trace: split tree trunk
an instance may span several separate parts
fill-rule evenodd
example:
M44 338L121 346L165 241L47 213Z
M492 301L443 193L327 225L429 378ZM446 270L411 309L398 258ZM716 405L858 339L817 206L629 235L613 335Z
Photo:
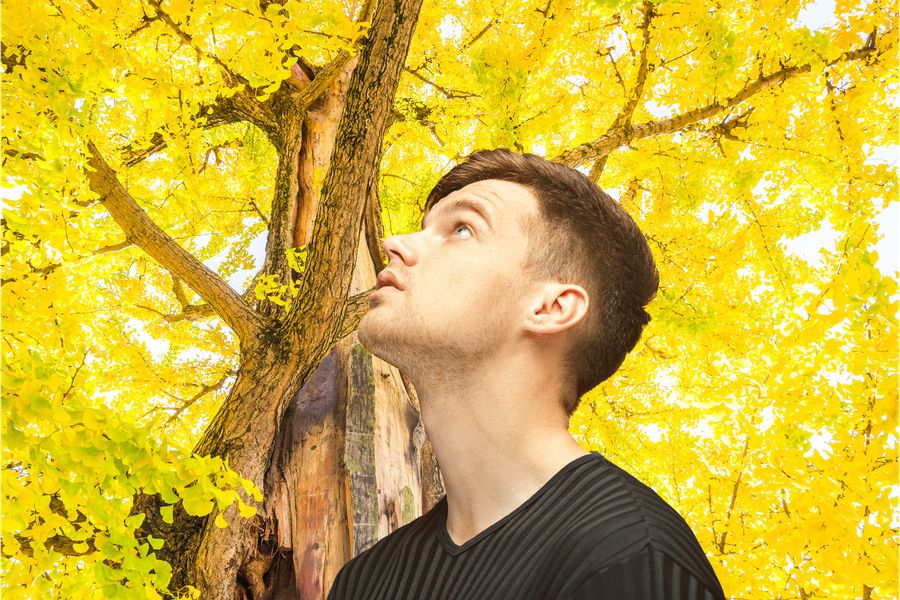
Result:
M393 99L422 0L379 2L358 58L342 55L316 73L298 62L292 77L266 107L249 107L247 98L232 101L244 117L261 119L280 153L264 270L284 283L299 277L287 267L286 250L308 245L308 256L298 295L287 311L267 302L250 307L247 293L241 298L224 291L227 302L202 292L222 289L211 272L195 273L169 241L165 242L176 258L156 257L182 279L195 278L190 283L230 323L240 337L240 365L234 387L194 448L197 454L227 456L230 466L264 490L263 507L253 519L240 518L234 505L223 513L230 526L221 530L212 524L218 510L203 518L190 517L176 506L174 525L160 522L158 496L139 496L134 507L148 515L141 531L167 539L160 556L173 564L173 589L189 584L201 589L204 599L325 598L334 576L344 563L382 537L432 507L443 490L420 420L416 396L395 368L372 356L359 344L354 333L383 260L369 253L381 244L376 176L382 140L392 115ZM137 207L93 146L91 185L127 233L140 234L127 215Z
M438 498L434 493L440 482L420 418L415 393L408 393L398 369L374 357L359 344L354 333L341 340L306 383L288 407L266 481L267 517L274 526L272 545L279 553L272 567L277 589L290 590L283 598L317 598L329 588L336 573L346 561L392 531L428 510ZM364 244L360 244L360 259L366 252ZM368 267L370 277L374 278L374 269ZM372 265L361 260L358 264Z

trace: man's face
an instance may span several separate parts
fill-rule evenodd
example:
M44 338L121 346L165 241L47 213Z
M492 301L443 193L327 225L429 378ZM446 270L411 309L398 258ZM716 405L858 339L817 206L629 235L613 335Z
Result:
M519 335L526 306L523 295L530 283L522 271L527 242L521 223L527 215L538 215L538 201L531 191L518 184L497 180L486 180L473 183L444 197L426 214L421 231L387 238L383 246L389 260L387 270L395 275L402 290L386 286L372 293L369 310L359 324L358 339L371 353L402 369L414 372L434 367L459 368L496 355ZM486 214L487 221L464 203L468 202L477 203Z

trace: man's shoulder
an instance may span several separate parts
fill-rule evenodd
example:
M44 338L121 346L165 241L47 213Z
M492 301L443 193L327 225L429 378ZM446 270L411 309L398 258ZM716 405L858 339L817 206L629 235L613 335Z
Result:
M560 550L566 550L573 561L570 572L585 575L636 557L667 556L704 581L718 581L705 553L691 528L680 514L653 489L619 466L604 457L596 465L589 476L588 487L581 490L579 500L571 509L572 517L557 537L555 546Z
M579 490L579 501L577 506L571 507L573 518L568 522L573 529L581 532L581 537L603 539L621 532L620 536L634 544L641 546L650 540L658 544L677 543L687 537L696 543L696 538L684 518L652 488L621 467L603 456L596 464L587 487Z

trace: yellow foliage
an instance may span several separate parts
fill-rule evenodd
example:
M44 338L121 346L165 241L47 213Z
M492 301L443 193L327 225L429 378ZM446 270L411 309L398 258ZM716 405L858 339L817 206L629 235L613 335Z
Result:
M730 596L755 600L783 597L895 599L898 537L897 273L887 273L879 216L897 198L896 165L883 158L898 138L895 97L898 89L896 5L883 0L839 1L830 15L827 3L573 0L514 0L502 3L436 0L423 8L394 103L397 117L385 136L378 185L385 235L418 229L421 202L441 174L472 149L502 145L551 157L600 138L618 122L662 126L660 135L638 136L609 153L598 183L622 201L651 241L662 279L643 338L617 374L587 395L571 422L572 434L647 482L686 517ZM245 121L209 127L210 108L245 91L264 115L299 57L319 70L344 50L356 55L370 24L352 9L359 3L231 1L134 3L111 0L7 1L3 15L3 496L3 592L26 589L35 597L170 597L168 564L154 557L163 540L142 536L127 501L140 492L161 494L161 520L173 523L175 507L226 526L223 511L236 501L240 518L254 518L262 492L227 466L188 451L227 395L240 357L236 336L220 320L178 318L204 301L128 239L89 187L84 174L88 138L94 140L129 192L160 228L237 290L252 289L257 300L289 307L299 288L270 274L252 279L260 267L280 157L269 136ZM145 147L160 134L166 147L130 167L122 146ZM305 269L305 249L289 248L283 258L295 274ZM46 545L59 534L70 539L77 554L65 557ZM641 26L648 5L654 8L646 46ZM740 102L724 105L755 82L761 85ZM320 187L327 174L319 168L311 183ZM719 106L694 120L691 111ZM180 598L199 598L191 587Z

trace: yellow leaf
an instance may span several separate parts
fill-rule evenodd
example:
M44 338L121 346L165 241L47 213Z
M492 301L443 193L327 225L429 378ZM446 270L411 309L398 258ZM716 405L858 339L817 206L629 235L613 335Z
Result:
M223 514L220 512L216 517L214 521L215 526L219 528L224 528L228 526L228 522L224 519Z
M248 518L253 517L257 513L257 509L244 503L239 497L238 500L238 505L241 516Z

